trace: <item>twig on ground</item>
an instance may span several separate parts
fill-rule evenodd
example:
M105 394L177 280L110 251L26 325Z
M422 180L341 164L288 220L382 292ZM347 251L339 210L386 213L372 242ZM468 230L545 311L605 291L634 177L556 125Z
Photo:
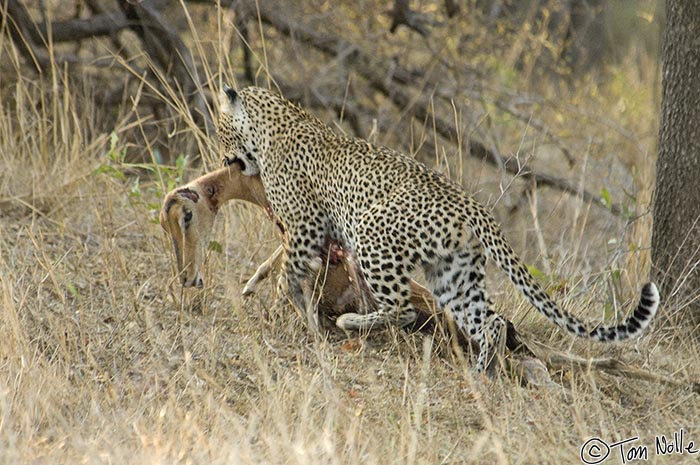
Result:
M539 359L545 362L547 366L553 369L564 369L571 368L583 371L595 370L602 371L613 375L673 386L681 388L690 388L695 394L700 394L700 383L696 382L684 383L663 375L638 368L629 366L620 360L612 358L597 358L589 359L580 357L555 350L539 342L527 339L522 342L535 354L535 356Z

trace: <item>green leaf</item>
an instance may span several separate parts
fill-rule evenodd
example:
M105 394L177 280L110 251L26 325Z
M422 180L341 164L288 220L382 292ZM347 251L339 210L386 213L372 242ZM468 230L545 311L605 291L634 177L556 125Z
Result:
M612 277L615 282L620 282L621 277L621 273L619 269L612 272Z
M219 242L215 241L210 241L208 248L210 250L220 254L223 253L223 249L221 244Z
M131 189L131 195L139 197L141 197L142 193L140 187L139 178L135 178Z
M180 154L176 159L177 179L178 182L181 182L183 178L185 166L186 166L188 157L184 154Z
M614 312L612 304L610 302L606 302L604 305L604 319L610 319L614 317Z
M546 277L544 273L536 267L533 265L527 265L527 268L531 275L540 281L544 281Z
M80 296L79 293L74 285L70 283L66 283L66 288L68 291L74 298L78 298Z
M118 141L118 137L114 131L110 135L110 146L108 154L110 154L110 155L116 151L116 145Z
M602 199L605 206L610 210L612 206L612 202L610 194L608 190L604 187L601 191Z
M101 165L90 173L94 176L104 174L116 179L123 181L127 179L123 172L110 165Z
M100 166L96 168L91 172L91 176L97 176L100 174L106 173L110 167L107 165L100 165Z

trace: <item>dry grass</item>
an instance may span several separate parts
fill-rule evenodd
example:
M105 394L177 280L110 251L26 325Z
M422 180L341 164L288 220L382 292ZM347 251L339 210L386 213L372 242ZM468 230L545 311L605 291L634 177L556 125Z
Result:
M697 396L685 390L600 374L568 371L552 373L556 385L546 388L523 388L505 376L489 381L474 376L468 364L436 348L428 337L388 331L349 346L338 334L322 338L310 333L292 309L271 308L273 281L262 295L243 303L239 283L276 246L274 233L261 213L242 206L230 206L219 221L217 237L224 245L223 254L211 253L207 289L184 293L174 285L169 245L147 204L165 187L160 177L141 177L140 199L133 198L133 179L90 174L105 162L111 131L90 102L89 92L74 87L59 70L53 78L31 79L17 71L11 84L4 81L0 99L0 464L178 463L397 464L432 463L578 463L581 444L596 435L610 443L639 436L635 445L648 445L650 463L696 463L698 455L655 456L654 435L671 435L683 427L686 441L700 442L700 403ZM599 308L615 292L603 289L606 279L589 278L608 263L626 262L624 286L630 299L642 283L643 265L627 255L611 258L603 246L609 237L621 237L620 229L604 213L557 194L542 193L533 215L505 224L518 251L535 242L533 234L541 234L549 252L530 250L528 257L548 256L554 275L572 277L555 296L569 308ZM612 356L687 383L700 379L698 347L682 327L656 327L641 341L609 346L570 340L534 313L498 274L493 275L497 304L524 332L558 348L587 356ZM116 133L126 132L126 109L118 109ZM500 182L476 177L471 180L484 190ZM648 228L633 234L648 245ZM5 62L20 68L8 47ZM578 312L589 318L600 318L600 311ZM617 449L606 463L621 463ZM533 216L541 228L533 232ZM617 306L624 313L629 301Z

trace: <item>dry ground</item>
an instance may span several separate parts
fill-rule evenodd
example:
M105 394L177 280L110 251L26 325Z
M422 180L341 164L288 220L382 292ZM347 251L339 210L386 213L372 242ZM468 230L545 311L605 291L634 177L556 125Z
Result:
M479 463L548 464L578 463L582 444L595 435L609 443L637 437L636 446L648 446L649 463L698 463L700 454L656 456L655 437L684 430L684 441L700 445L700 401L690 390L599 373L568 370L552 373L552 387L523 387L505 375L489 381L474 376L469 364L439 348L428 337L388 331L351 343L338 334L323 338L310 333L294 310L272 308L274 281L248 303L240 299L241 282L276 245L274 232L260 211L232 204L219 219L216 236L223 250L211 253L205 290L182 292L174 282L169 244L154 218L155 193L165 190L163 179L141 172L141 184L134 188L134 171L106 161L111 128L99 127L98 111L72 92L57 92L60 82L24 82L4 86L0 134L0 464L226 463L347 464ZM581 316L600 319L611 294L599 274L609 261L623 262L623 300L612 307L625 315L647 272L643 260L610 258L605 243L624 234L607 212L551 191L532 211L518 210L518 222L505 223L514 245L533 261L545 243L550 250L552 273L567 280L551 286L560 301ZM699 351L688 329L671 324L657 325L641 340L617 345L588 344L563 335L525 304L500 274L493 273L492 284L498 307L514 321L519 330L559 349L585 356L614 356L626 362L689 383L700 379ZM482 198L497 199L499 181L470 179L469 187L478 187ZM39 86L54 88L53 100L41 101ZM618 447L604 463L621 464ZM662 308L661 317L674 313L678 309ZM474 164L471 172L484 173L483 165ZM92 174L103 165L116 169ZM200 172L186 171L189 180Z
M49 158L32 156L52 135L31 129L3 135L3 192L5 197L0 224L2 317L0 321L0 462L9 463L577 463L580 446L592 435L612 442L635 436L653 452L654 436L684 429L687 437L700 441L698 397L686 390L594 373L552 372L556 385L546 388L526 388L505 377L487 382L474 377L465 363L432 348L429 338L392 332L370 336L358 346L347 346L342 337L314 338L293 311L269 309L273 297L267 292L245 304L239 296L241 279L275 246L272 229L258 212L239 206L229 206L217 236L225 246L222 254L213 253L205 291L182 293L173 283L169 244L147 208L129 201L129 185L106 175L91 176L104 145L66 139ZM698 349L675 328L656 329L640 341L613 346L591 345L564 337L532 312L509 287L497 295L498 305L516 320L520 330L558 347L587 355L614 355L634 365L674 376L681 381L698 380ZM686 454L652 462L674 463L698 461ZM28 185L35 186L33 199L11 197ZM559 296L570 303L587 303L587 295Z

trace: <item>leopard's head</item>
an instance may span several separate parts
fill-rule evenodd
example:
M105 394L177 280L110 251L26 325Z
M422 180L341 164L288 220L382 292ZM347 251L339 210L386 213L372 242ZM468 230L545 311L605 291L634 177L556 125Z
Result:
M258 174L260 170L259 159L261 144L265 145L259 129L252 119L249 110L253 110L244 101L246 97L244 89L240 94L226 85L219 98L220 110L217 132L224 159L226 165L238 164L245 175L250 176Z
M219 96L220 112L217 131L226 165L239 164L245 175L250 176L257 174L264 169L266 155L274 139L288 130L297 121L312 118L298 106L274 91L258 87L247 87L237 92L226 85Z

